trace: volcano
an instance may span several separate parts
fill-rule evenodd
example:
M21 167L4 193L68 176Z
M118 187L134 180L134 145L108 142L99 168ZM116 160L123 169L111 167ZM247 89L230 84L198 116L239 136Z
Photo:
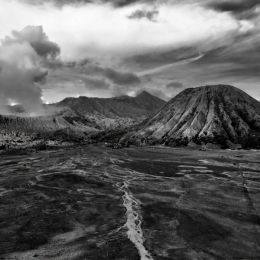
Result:
M232 86L224 85L213 85L186 89L168 102L159 112L148 118L139 128L136 133L132 136L133 140L147 144L163 144L171 146L186 145L192 142L198 144L204 144L209 143L218 144L222 146L227 146L231 144L239 144L246 147L251 146L259 148L260 144L260 103L256 100L241 90Z

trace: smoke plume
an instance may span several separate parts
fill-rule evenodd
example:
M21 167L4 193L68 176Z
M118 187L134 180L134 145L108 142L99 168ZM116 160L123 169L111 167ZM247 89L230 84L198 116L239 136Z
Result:
M43 68L44 60L51 58L52 60L59 53L59 49L55 44L50 42L44 33L41 27L27 27L19 33L14 31L12 37L6 37L2 42L0 49L0 113L7 113L8 111L7 107L17 104L21 105L27 113L36 115L43 112L42 93L40 86L44 81L47 75L47 70Z

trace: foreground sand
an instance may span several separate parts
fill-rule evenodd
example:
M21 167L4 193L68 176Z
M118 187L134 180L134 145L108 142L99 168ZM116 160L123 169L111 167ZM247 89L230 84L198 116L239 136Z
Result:
M46 151L31 155L1 156L0 169L0 259L113 259L145 260L156 259L164 260L171 259L260 259L260 151L197 151L191 150L153 147L116 150L98 146L90 146L51 151Z

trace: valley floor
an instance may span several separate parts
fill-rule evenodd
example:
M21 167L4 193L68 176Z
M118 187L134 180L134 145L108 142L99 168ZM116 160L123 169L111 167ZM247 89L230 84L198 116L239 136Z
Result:
M57 260L100 260L104 259L123 260L217 259L260 259L260 151L229 151L225 150L199 151L184 149L156 147L130 148L115 150L101 146L88 146L84 147L74 147L23 155L0 155L0 260L11 260L50 259Z

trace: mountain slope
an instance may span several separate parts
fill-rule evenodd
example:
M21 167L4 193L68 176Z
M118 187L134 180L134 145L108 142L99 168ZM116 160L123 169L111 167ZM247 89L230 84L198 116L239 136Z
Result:
M101 129L93 122L83 117L68 109L64 109L66 110L61 110L52 115L35 117L22 116L6 115L0 115L0 146L6 145L6 144L15 146L18 144L29 144L35 140L49 140L72 141L76 141L83 140L87 134L96 132Z
M159 110L166 102L144 91L136 97L123 96L111 98L90 98L86 97L72 98L67 98L60 102L55 104L56 106L63 107L68 107L79 114L84 116L93 115L101 115L108 118L130 118L134 119L141 118L143 119Z
M186 89L171 100L157 113L142 124L139 130L134 136L135 139L145 143L162 143L168 145L172 145L187 144L192 141L199 144L204 143L217 143L225 146L228 143L245 144L254 140L259 141L260 131L260 103L241 90L231 86L221 85Z
M153 96L146 92L143 92L135 98L124 96L107 99L80 97L81 98L68 98L56 104L48 105L45 106L47 116L31 117L26 113L21 105L9 106L10 115L0 115L0 145L8 143L19 143L30 142L36 139L55 140L59 140L63 141L70 140L79 140L81 139L88 140L91 135L96 135L99 131L101 136L105 134L103 131L122 129L133 125L147 117L152 112L158 110L165 102L160 99Z

